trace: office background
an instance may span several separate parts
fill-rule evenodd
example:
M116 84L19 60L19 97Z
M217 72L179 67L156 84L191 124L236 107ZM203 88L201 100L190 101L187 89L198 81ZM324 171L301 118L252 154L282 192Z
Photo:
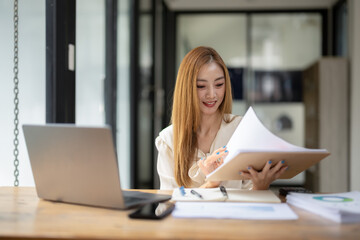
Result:
M358 106L360 91L360 59L360 31L357 27L360 23L360 2L353 0L344 1L328 0L306 1L270 1L156 0L123 0L31 1L19 0L19 123L72 122L83 125L97 125L110 124L113 128L116 144L122 185L126 188L155 188L159 185L156 170L156 152L154 140L160 130L168 125L171 112L171 99L178 65L185 54L191 49L199 45L208 45L217 49L224 59L230 71L234 92L233 112L242 116L248 106L252 105L265 125L279 136L296 145L305 146L305 107L303 102L302 75L304 70L324 56L337 56L347 58L350 79L338 79L349 83L348 125L338 127L348 133L348 158L338 160L347 164L347 174L341 177L346 179L348 185L344 191L360 188L360 180L357 172L360 168L359 150L360 138L360 110ZM13 185L14 94L13 69L14 42L13 37L13 1L0 0L1 45L0 67L2 75L0 135L0 186ZM20 186L34 185L24 140L20 128L19 140ZM75 71L63 70L61 60L68 61L73 56L67 51L54 51L71 43L75 48ZM278 181L277 184L305 185L307 177L303 174L289 181ZM67 27L56 24L59 19L68 19Z

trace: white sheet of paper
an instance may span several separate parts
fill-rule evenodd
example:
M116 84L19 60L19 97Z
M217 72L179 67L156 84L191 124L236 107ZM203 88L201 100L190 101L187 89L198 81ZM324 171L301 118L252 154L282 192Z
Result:
M275 135L266 128L261 122L256 115L252 107L249 108L242 119L226 146L229 153L224 159L224 163L206 177L208 178L212 175L219 171L241 152L309 152L328 152L324 149L310 149L297 146L289 143Z
M249 151L247 152L256 151L282 151L280 150L289 151L316 151L320 151L317 149L308 149L291 144L287 142L270 132L261 122L257 117L252 107L249 108L240 123L238 127L237 127L227 145L227 149L229 152L228 156L224 160L224 162L227 162L237 155L241 151Z
M222 202L177 202L174 210L171 215L176 218L197 218L236 219L259 220L295 220L299 218L291 209L286 203L277 203L273 204L259 203L244 203Z

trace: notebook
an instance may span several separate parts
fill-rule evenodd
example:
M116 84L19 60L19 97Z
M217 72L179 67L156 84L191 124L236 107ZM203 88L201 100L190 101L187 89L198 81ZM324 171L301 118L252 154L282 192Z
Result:
M199 201L220 202L224 201L229 202L240 202L263 203L281 203L281 200L270 190L247 190L232 188L227 188L226 191L227 192L226 196L221 192L219 188L184 188L183 194L181 190L182 189L178 188L174 190L172 196L172 201L183 202L183 201L188 202ZM192 194L192 190L195 191Z
M171 195L166 195L147 193L136 191L125 191L121 189L118 163L113 142L111 130L109 127L82 127L71 124L47 124L45 125L23 125L24 134L38 197L47 200L109 208L124 209L142 205L146 203L165 201L171 199Z

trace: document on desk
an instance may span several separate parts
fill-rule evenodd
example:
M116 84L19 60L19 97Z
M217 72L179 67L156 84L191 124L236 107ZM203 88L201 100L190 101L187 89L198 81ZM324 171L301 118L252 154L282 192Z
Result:
M303 209L319 215L326 218L339 223L347 223L360 222L360 191L353 191L351 192L336 193L324 194L319 194L297 193L291 193L287 195L287 202L290 204Z
M204 218L227 219L261 220L295 220L299 218L291 209L286 203L274 203L276 204L268 203L246 203L224 202L177 202L174 210L172 216L176 218Z
M184 188L184 194L181 194L180 189L174 189L172 196L172 201L209 201L213 202L216 201L221 202L219 201L236 202L249 202L256 203L254 202L269 203L279 203L282 201L270 190L252 190L252 191L240 189L232 188L225 188L228 196L224 197L223 193L221 192L219 188ZM196 195L191 193L192 189L203 197L200 198Z

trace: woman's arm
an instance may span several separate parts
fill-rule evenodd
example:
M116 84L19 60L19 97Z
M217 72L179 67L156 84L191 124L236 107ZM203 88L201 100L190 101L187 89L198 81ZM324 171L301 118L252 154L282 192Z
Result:
M169 146L166 143L161 137L157 137L155 143L158 150L157 169L160 180L160 189L168 190L173 189L178 187L174 175L174 168L173 153Z

